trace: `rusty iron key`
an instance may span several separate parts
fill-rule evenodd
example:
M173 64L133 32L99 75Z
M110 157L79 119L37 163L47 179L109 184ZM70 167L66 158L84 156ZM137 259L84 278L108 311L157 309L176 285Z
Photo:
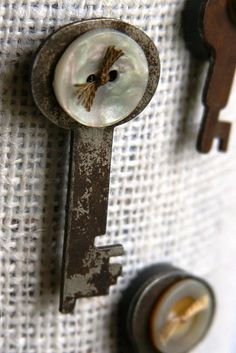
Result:
M205 106L205 110L199 134L197 146L199 151L203 153L207 153L211 150L213 141L216 137L219 141L219 150L224 152L227 151L230 134L231 126L229 122L219 120L220 111L227 105L234 77L236 64L236 0L206 0L202 1L196 0L191 0L187 2L184 14L184 26L185 36L188 48L198 57L202 59L210 59L210 64L204 91L203 96L203 102Z
M72 312L77 298L104 295L108 293L110 285L116 284L117 277L121 274L121 265L109 262L111 257L123 255L123 247L119 245L112 245L101 247L95 247L95 237L106 234L106 227L112 144L114 127L130 120L139 114L148 104L156 90L160 74L160 64L158 52L154 44L147 35L132 25L113 19L97 19L73 23L62 28L49 37L39 50L33 64L31 80L33 97L38 107L44 115L60 127L71 130L71 143L67 210L63 256L60 305L60 312L65 313Z

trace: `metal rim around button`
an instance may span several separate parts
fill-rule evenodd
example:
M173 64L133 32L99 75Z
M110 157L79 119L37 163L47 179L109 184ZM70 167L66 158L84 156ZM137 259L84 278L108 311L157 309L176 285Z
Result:
M67 47L76 39L81 35L91 30L98 29L113 29L118 31L127 35L139 44L145 54L148 64L149 76L146 90L141 100L135 109L126 117L123 120L111 125L116 126L122 124L130 120L139 114L147 105L156 91L160 75L160 63L158 51L152 40L142 31L134 26L119 20L102 18L100 19L91 19L72 23L61 28L47 38L45 42L40 48L37 53L32 67L31 78L31 86L34 99L40 111L50 120L60 127L67 129L75 128L79 123L67 114L60 106L55 96L52 83L55 69L57 64Z
M181 282L199 284L200 292L204 288L208 294L210 299L210 307L207 318L204 322L204 328L200 333L196 339L190 341L180 347L181 341L176 340L175 344L177 344L175 351L179 353L186 353L197 345L204 337L207 333L212 323L215 312L215 299L213 291L209 285L203 280L189 274L184 271L167 264L159 264L143 270L127 289L119 305L118 318L119 333L122 349L122 353L127 351L137 353L172 353L173 346L171 345L164 348L163 346L154 344L152 333L152 329L155 313L158 303L160 306L169 301L163 300L164 294L173 292L173 288L178 288L174 295L179 291L178 287ZM163 306L161 310L167 310Z

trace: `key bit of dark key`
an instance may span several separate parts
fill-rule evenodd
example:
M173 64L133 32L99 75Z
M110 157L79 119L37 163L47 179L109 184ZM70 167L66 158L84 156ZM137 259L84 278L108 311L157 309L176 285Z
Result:
M63 253L61 286L60 309L61 313L69 313L73 311L77 298L104 295L109 292L109 287L117 282L117 277L121 274L121 265L117 263L110 263L110 257L123 255L123 248L120 244L101 247L95 247L95 238L106 233L108 199L113 132L115 127L136 117L148 104L156 90L160 74L160 64L158 52L154 44L147 35L133 26L118 20L110 19L96 19L73 23L62 28L49 37L39 50L36 56L32 69L31 82L33 97L40 111L49 119L62 128L71 130L71 141L68 195L66 214L65 237ZM65 50L73 41L86 32L93 29L105 29L113 29L129 36L139 44L146 56L148 67L148 83L143 97L136 107L127 117L111 126L101 127L85 126L76 121L63 110L56 99L53 89L52 81L56 65Z
M186 44L193 54L200 59L210 59L210 63L203 96L203 102L205 106L204 114L199 134L197 145L198 150L203 153L207 153L211 150L214 139L218 139L219 143L219 150L223 152L227 151L231 127L231 123L219 120L221 111L227 104L230 94L235 72L236 62L236 47L234 44L236 40L236 26L235 17L236 13L235 0L187 0L186 7L183 16L183 22Z

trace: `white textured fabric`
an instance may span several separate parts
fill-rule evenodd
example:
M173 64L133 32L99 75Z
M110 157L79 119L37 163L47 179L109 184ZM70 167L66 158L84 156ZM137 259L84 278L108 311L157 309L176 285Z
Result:
M195 144L202 110L201 93L207 66L194 60L185 48L181 33L181 14L184 4L184 0L128 0L124 1L78 0L55 1L51 0L0 0L0 95L1 99L0 136L0 219L1 223L0 246L0 353L117 353L117 341L115 316L117 303L123 290L139 270L151 263L168 261L208 279L214 287L218 298L218 313L214 326L205 340L194 352L201 353L210 352L235 353L236 308L235 221L236 194L235 189L236 167L236 138L233 132L229 153L225 154L214 152L205 156L196 153ZM36 50L41 41L60 26L76 20L101 16L119 18L143 29L155 42L160 52L162 68L161 78L157 93L150 104L138 118L116 129L113 153L107 235L97 240L97 244L122 243L125 249L125 255L119 259L123 265L123 276L111 290L109 296L78 300L74 314L64 316L58 312L60 266L63 234L68 156L68 134L46 120L37 110L30 95L29 80L30 67ZM235 110L235 89L228 109L221 114L226 118L233 120Z

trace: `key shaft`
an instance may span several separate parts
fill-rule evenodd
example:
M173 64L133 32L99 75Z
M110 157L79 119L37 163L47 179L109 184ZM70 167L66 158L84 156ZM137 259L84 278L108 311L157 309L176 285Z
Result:
M230 94L234 77L236 62L236 51L233 45L236 39L236 27L229 17L229 0L207 0L203 17L203 31L204 37L211 50L211 60L203 97L203 102L205 106L205 110L203 119L199 134L197 147L200 152L206 153L210 151L215 137L219 140L219 151L227 151L230 134L231 123L219 120L221 111L227 104Z
M96 236L104 235L106 231L106 227L109 187L111 158L113 131L113 127L101 128L90 128L81 126L71 132L71 147L68 192L67 215L65 231L65 238L62 269L62 281L61 290L60 311L64 313L71 312L74 307L76 299L82 297L88 297L107 294L111 284L115 284L117 278L121 272L121 266L118 264L109 264L109 260L111 256L123 255L123 249L121 245L116 245L104 247L95 247L94 243Z

